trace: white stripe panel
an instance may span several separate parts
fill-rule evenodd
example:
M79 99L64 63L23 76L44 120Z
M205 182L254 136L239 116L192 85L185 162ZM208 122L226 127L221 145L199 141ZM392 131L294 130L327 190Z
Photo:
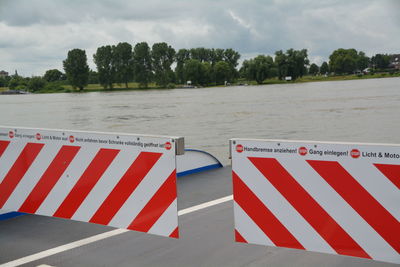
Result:
M22 151L26 144L27 143L21 142L11 142L0 158L0 183L1 183Z
M150 229L148 233L159 235L168 236L175 230L178 225L177 206L177 199L175 199L162 215L160 217L157 221Z
M76 220L85 221L89 221L97 210L101 205L120 180L127 170L137 157L140 151L127 149L124 149L120 151L111 164L104 173L100 180L97 183L88 195L84 201L73 216L72 219Z
M58 208L74 186L88 166L95 156L99 149L98 147L90 146L85 147L81 147L81 148L71 163L47 197L39 208L36 213L43 215L52 216Z
M254 194L259 198L287 229L303 246L307 250L330 253L336 253L330 246L312 227L291 205L279 192L247 158L240 158L234 163L235 168L234 170L238 175L247 185Z
M30 167L5 204L4 207L9 209L18 210L23 203L29 195L34 187L50 164L59 150L62 145L44 145L44 146Z
M371 163L356 164L346 161L343 162L339 162L366 190L383 206L398 220L400 220L400 207L399 203L400 195L400 190L385 176Z
M373 229L362 218L321 176L305 161L289 159L280 159L279 161L282 165L302 186L337 223L373 258L379 260L388 260L399 256L397 252Z
M117 213L115 214L114 218L110 221L109 225L122 228L127 228L133 220L140 212L161 186L169 176L175 168L175 163L173 155L168 155L164 153L142 181L137 187Z
M264 245L271 246L276 246L268 237L258 226L234 200L234 211L235 229L239 232L248 243Z

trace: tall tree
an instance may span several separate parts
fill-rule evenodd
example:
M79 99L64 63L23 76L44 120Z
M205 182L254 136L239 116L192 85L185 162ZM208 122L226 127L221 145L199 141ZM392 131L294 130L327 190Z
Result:
M298 50L290 49L285 53L287 53L289 62L288 75L289 76L291 76L293 80L294 80L305 75L307 71L307 67L306 67L309 63L308 57L306 49Z
M106 90L107 88L112 89L114 84L116 76L115 59L114 55L115 47L109 45L103 46L98 48L95 54L93 55L94 61L97 67L97 71L99 76L99 82Z
M209 62L203 62L202 65L202 71L201 84L205 86L205 85L209 85L211 83L215 80L213 69L213 68Z
M243 61L240 70L239 68L239 73L240 77L248 80L252 80L251 73L251 69L254 64L251 64L253 60L254 59L247 59Z
M52 82L59 81L63 79L64 75L62 72L57 69L51 69L46 71L43 77L47 82Z
M118 43L114 50L114 59L116 75L116 81L119 83L124 83L126 88L128 88L128 82L133 80L133 54L132 47L129 43L123 42L122 43Z
M314 63L313 62L310 66L309 71L310 74L315 76L316 75L319 73L319 67Z
M224 59L224 54L225 50L223 49L218 49L220 48L214 49L214 48L210 50L210 62L213 67L217 62L225 60Z
M184 66L185 62L190 59L190 51L186 49L179 49L175 56L176 66L175 71L176 77L178 82L182 84L185 83Z
M236 51L230 48L224 51L224 53L223 57L225 62L227 62L231 70L232 78L236 78L238 75L236 68L238 64L238 60L240 59L240 54Z
M183 69L185 82L186 81L191 81L193 85L194 84L198 85L203 83L204 72L205 70L202 64L199 60L195 59L190 59L185 61Z
M306 49L299 50L289 49L284 53L280 50L275 53L275 61L278 67L278 75L280 79L282 79L287 76L290 76L294 80L306 74L307 70L307 66L309 63L308 57Z
M332 53L329 58L330 62L329 61L330 70L336 73L337 74L350 74L356 71L358 67L357 64L358 58L358 54L356 50L354 49L345 49L341 48L332 52Z
M152 47L151 55L152 59L152 64L155 75L155 80L158 85L165 87L171 82L173 82L173 71L171 70L171 66L174 61L175 54L175 50L171 46L164 42L160 43L155 43Z
M262 84L265 79L272 77L276 75L276 69L272 57L263 55L259 55L253 59L247 60L244 61L241 70L243 76L248 80L255 80L258 84Z
M134 60L134 75L135 79L139 84L140 88L141 87L147 88L152 76L152 65L151 58L150 49L147 43L148 42L142 42L135 45L134 50L133 58Z
M68 52L67 59L63 60L63 65L67 78L69 82L74 88L79 88L81 91L87 85L88 81L89 72L89 68L87 62L87 58L85 50L77 49L73 49Z
M223 84L226 82L230 82L233 80L234 76L234 74L230 65L225 61L220 61L216 63L214 67L215 78L216 84Z
M288 75L288 72L289 64L287 55L281 50L275 52L275 62L278 68L278 78L282 80L283 79Z
M201 62L209 62L210 58L210 50L203 47L197 47L199 48L194 48L190 49L190 55L191 59L195 59L200 61Z
M357 67L359 71L363 70L367 68L370 62L370 58L366 56L366 55L363 51L359 51L357 57Z
M390 62L390 56L386 54L377 54L371 58L371 63L373 68L378 69L384 69L388 67Z
M325 75L329 73L329 67L328 63L324 61L321 66L320 69L320 73Z

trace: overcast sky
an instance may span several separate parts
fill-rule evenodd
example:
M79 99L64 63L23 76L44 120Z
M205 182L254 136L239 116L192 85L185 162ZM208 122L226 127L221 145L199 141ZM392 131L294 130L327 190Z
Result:
M308 48L310 61L319 64L326 60L335 48L355 48L363 51L370 56L376 53L400 53L400 0L301 0L294 1L284 0L201 0L197 1L183 0L148 0L144 1L100 0L0 0L0 68L12 73L16 70L23 76L43 75L46 70L54 68L62 70L62 62L66 57L68 50L75 48L85 49L87 54L90 67L94 69L92 56L98 46L128 42L133 45L138 42L146 41L151 45L155 42L166 42L172 45L175 49L199 47L218 48L232 48L240 52L244 59L260 54L268 54L273 55L276 50L293 48L297 49Z

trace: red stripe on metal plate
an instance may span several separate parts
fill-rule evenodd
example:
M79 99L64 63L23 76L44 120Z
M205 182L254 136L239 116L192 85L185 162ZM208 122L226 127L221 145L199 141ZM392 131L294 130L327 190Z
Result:
M3 206L17 186L41 150L45 144L33 143L27 143L24 148L3 180L0 185L0 208Z
M374 164L376 168L377 168L399 189L400 189L400 165L384 164Z
M346 202L374 229L400 254L400 243L399 239L400 235L400 222L390 213L366 190L360 185L356 179L351 176L338 162L332 161L325 161L309 160L307 161L332 188L345 199Z
M120 150L112 149L105 149L103 148L98 151L96 155L72 189L57 210L53 216L57 217L66 218L71 218L76 211L93 188L117 155Z
M321 236L338 254L345 255L367 258L371 258L355 240L346 232L344 230L312 197L286 170L275 158L255 158L248 158L257 168L285 198L304 218Z
M293 248L300 249L305 249L300 243L286 228L264 204L248 187L240 178L235 172L232 172L233 184L234 200L259 227L271 240L276 246Z
M239 232L235 229L234 234L235 232L235 241L238 242L244 243L248 243Z
M169 237L174 238L179 238L179 230L177 226L174 231L169 235Z
M163 153L141 152L137 157L129 168L96 212L91 218L90 222L95 223L107 225L136 188L159 159Z
M0 140L0 158L8 146L10 142L11 141L8 141Z
M136 217L128 227L128 229L133 230L144 232L148 232L166 210L177 197L176 186L176 171L174 170L167 179L157 191L146 205Z
M78 152L80 148L79 146L71 146L63 145L44 173L18 211L20 212L35 213L58 181L66 169L74 158Z

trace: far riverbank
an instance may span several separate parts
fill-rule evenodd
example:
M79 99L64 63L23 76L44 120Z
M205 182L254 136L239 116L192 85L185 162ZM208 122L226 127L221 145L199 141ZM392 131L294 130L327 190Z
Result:
M299 78L294 81L290 81L280 80L276 78L272 79L267 79L261 84L254 81L249 81L241 79L236 82L228 85L230 86L253 85L286 84L315 82L334 81L356 80L373 79L400 77L400 73L375 73L377 74L355 75L327 76L321 75L313 76L309 75ZM128 89L122 84L114 84L114 89L105 89L99 84L90 84L86 86L83 90L75 90L69 85L63 85L57 89L45 89L33 92L31 92L36 94L47 93L71 93L82 92L80 93L89 92L106 92L138 90L142 91L147 90L162 90L171 89L188 88L183 85L176 85L175 87L167 88L163 88L158 86L154 83L150 83L148 87L146 88L139 87L139 83L132 82L128 84ZM8 91L8 87L0 87L0 92ZM208 87L225 87L225 85L213 85ZM194 86L191 88L203 88L205 87L199 86Z

